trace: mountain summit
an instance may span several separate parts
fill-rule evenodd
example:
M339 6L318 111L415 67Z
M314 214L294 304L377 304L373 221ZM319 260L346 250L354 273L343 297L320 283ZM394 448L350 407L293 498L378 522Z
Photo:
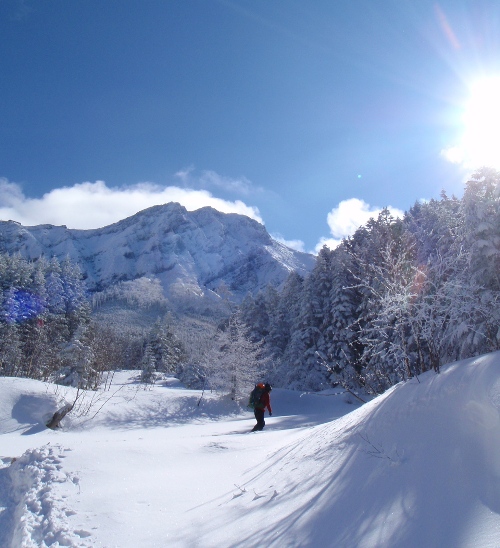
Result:
M190 212L178 203L169 203L146 209L126 219L100 229L84 230L70 229L65 226L42 225L27 227L13 221L0 221L0 251L19 254L28 259L35 260L41 257L62 259L68 256L81 267L91 291L103 291L117 283L147 278L159 279L165 297L172 301L181 298L225 297L238 302L249 292L254 294L269 284L278 287L292 270L304 275L312 269L315 257L291 249L271 238L263 225L245 216L234 214L226 214L209 207Z

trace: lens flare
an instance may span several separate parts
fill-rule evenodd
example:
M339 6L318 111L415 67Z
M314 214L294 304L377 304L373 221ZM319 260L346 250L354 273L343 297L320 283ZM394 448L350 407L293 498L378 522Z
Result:
M4 321L9 324L21 323L36 317L43 311L44 307L40 297L26 290L22 290L14 289L8 293L4 303L2 314Z

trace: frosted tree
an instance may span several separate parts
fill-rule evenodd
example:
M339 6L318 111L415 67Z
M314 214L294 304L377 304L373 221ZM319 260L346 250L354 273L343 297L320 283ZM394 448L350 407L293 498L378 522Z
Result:
M468 303L462 303L462 325L468 325L467 333L462 349L462 355L466 357L500 349L500 314L498 305L500 298L500 173L490 168L483 168L468 181L462 202L463 217L462 240L469 254L467 271L462 273L461 285L467 287L469 296Z
M68 357L72 354L68 350L72 343L72 334L76 335L80 326L84 330L89 321L90 311L86 298L84 284L78 271L73 269L68 261L63 270L56 258L48 262L42 258L35 262L30 262L16 255L0 254L0 286L1 290L0 315L0 352L2 356L2 365L0 371L4 374L12 374L46 380L56 372L76 362ZM66 292L64 278L72 289ZM83 341L78 334L78 342Z
M388 337L392 336L392 328L388 325L388 332L381 332L377 323L383 312L384 305L383 297L387 289L384 272L388 258L386 254L389 245L389 253L397 254L399 250L397 244L401 240L402 226L401 222L393 218L387 210L383 210L376 219L370 219L366 226L359 229L349 241L347 247L350 258L350 272L355 284L350 288L356 292L359 303L356 312L356 322L351 326L355 334L351 342L358 353L359 359L360 379L368 390L377 393L390 386L395 365L393 361L382 361L378 356L387 355L387 346L390 342Z
M492 169L484 168L475 174L467 184L462 203L464 223L463 228L463 238L471 251L471 270L475 278L483 287L496 291L500 290L500 173Z
M330 308L329 317L329 323L326 327L325 334L325 348L319 350L320 357L328 366L330 370L330 380L333 384L340 383L349 388L356 388L360 386L361 358L356 332L354 328L357 318L357 311L360 301L356 287L356 281L352 273L351 255L350 255L345 241L332 253L331 284L329 303Z
M81 325L68 343L67 342L62 350L63 367L55 374L54 380L59 384L85 389L96 389L99 381L99 377L94 367L95 355L91 344L86 334L87 327Z
M450 253L455 253L456 244L459 237L459 231L462 224L461 201L454 197L450 198L442 191L441 200L431 200L425 203L417 202L404 217L404 230L410 233L415 244L416 255L415 259L419 267L425 267L437 255L443 257Z
M311 276L305 279L303 289L300 295L300 306L297 317L293 324L290 341L281 361L286 365L286 371L282 366L281 370L285 375L285 381L288 386L297 389L311 389L316 390L328 386L328 373L322 365L318 362L317 351L321 344L322 338L320 327L322 323L322 318L320 313L321 301L315 291L314 278Z
M72 263L68 257L61 264L61 278L66 318L67 318L70 335L74 333L81 323L86 322L90 316L91 309L89 300L86 294L86 289L82 279L82 274L78 265Z
M415 204L405 217L404 225L415 245L414 268L418 270L419 276L416 286L417 293L414 303L414 314L411 321L419 334L415 339L419 362L418 366L421 371L432 369L439 371L440 366L450 360L451 351L450 331L457 317L455 311L458 304L455 300L458 296L457 289L462 285L458 278L467 270L468 252L464 247L461 234L463 223L460 201L453 197L449 199L443 191L440 201L432 200L427 203Z
M282 357L290 341L293 327L297 320L300 308L300 296L303 290L304 279L297 272L292 272L286 280L281 293L277 294L277 300L273 306L271 313L269 329L269 334L267 340L267 349L272 358L279 361Z
M154 384L156 381L156 360L153 349L150 343L151 342L147 342L142 360L141 382L145 384Z
M0 322L0 375L5 376L18 376L20 372L22 363L22 352L20 339L17 324L10 324L6 322Z
M377 280L370 289L373 293L372 302L376 302L376 313L365 327L362 334L362 342L364 346L363 358L366 362L365 376L367 384L379 392L400 381L408 379L420 372L421 362L416 342L421 338L421 331L418 322L414 320L416 313L416 303L421 281L421 273L414 265L412 259L412 247L403 242L389 242L381 252L384 261L380 264L366 266L373 272L372 280Z
M269 325L270 321L269 314L269 308L270 304L267 299L267 295L263 291L259 291L255 297L248 295L245 298L240 307L241 318L249 328L249 336L254 340L261 340L265 339L269 332Z
M171 374L176 372L178 365L185 361L186 357L186 353L183 345L170 328L166 317L162 320L158 319L153 326L148 335L148 343L155 360L155 367L156 371Z
M434 201L412 208L407 218L408 229L415 235L420 251L419 255L425 271L422 295L418 302L417 316L421 325L423 354L436 371L444 363L497 349L499 317L498 310L499 223L498 173L493 170L482 169L468 182L463 200L450 199L443 193L441 202Z
M38 357L41 349L38 322L45 312L44 285L45 281L44 277L43 260L37 266L17 256L0 255L0 285L3 289L0 293L1 297L0 308L0 351L2 364L0 371L4 374L10 375L39 377L34 357Z
M64 297L64 286L61 278L62 270L59 262L55 257L50 260L47 270L45 284L47 304L50 312L57 315L63 315L66 313L66 309Z
M214 337L213 345L203 358L203 368L209 387L230 395L231 399L236 400L248 396L249 388L255 384L256 380L266 374L266 362L262 355L262 344L251 341L246 327L239 315L235 314L224 324L219 327Z
M18 289L24 289L31 286L32 279L33 265L18 255L0 254L0 288L4 291L13 288Z

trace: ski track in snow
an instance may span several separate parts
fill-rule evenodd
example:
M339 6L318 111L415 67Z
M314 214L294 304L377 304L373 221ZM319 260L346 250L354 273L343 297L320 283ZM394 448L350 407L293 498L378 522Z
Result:
M75 513L64 499L69 495L60 492L79 492L79 479L77 475L63 471L63 463L67 450L61 446L48 444L39 448L27 450L19 459L2 458L3 466L0 470L0 546L8 548L60 547L92 547L91 531L73 524ZM59 484L57 490L59 496L55 494L54 484ZM67 489L61 489L61 484L67 484Z

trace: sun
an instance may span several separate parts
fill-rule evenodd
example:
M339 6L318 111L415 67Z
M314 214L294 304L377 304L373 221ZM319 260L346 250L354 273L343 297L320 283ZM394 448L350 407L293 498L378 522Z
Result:
M474 168L484 166L500 168L500 75L480 79L470 86L470 94L463 113L463 124L464 132L461 147L465 163Z

